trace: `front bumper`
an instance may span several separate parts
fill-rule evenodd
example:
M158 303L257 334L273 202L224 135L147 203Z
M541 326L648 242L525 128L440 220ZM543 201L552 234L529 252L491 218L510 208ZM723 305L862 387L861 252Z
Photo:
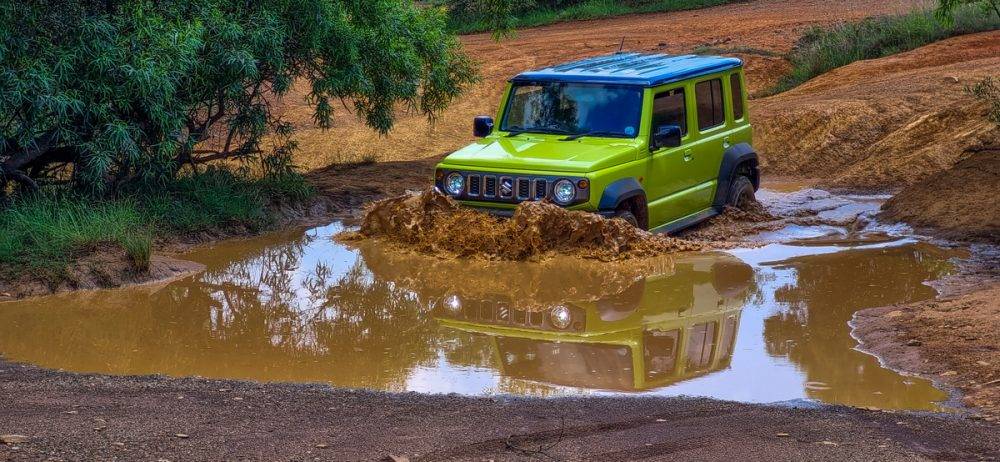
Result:
M503 218L511 218L513 215L516 209L500 208L496 208L479 205L470 205L462 204L465 206L481 212L488 213L491 215ZM615 211L593 211L582 209L572 209L578 211L582 211L597 214L607 219L613 218L615 215Z

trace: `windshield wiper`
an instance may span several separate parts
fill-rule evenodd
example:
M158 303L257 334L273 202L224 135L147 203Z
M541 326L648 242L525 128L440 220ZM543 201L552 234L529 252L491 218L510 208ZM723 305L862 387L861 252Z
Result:
M528 128L523 128L515 126L508 129L509 133L505 137L511 137L526 133L553 134L569 134L568 131L561 130L547 129L534 127Z
M616 135L613 133L601 131L590 131L586 132L574 134L561 139L559 141L571 141L576 140L583 137L599 135Z

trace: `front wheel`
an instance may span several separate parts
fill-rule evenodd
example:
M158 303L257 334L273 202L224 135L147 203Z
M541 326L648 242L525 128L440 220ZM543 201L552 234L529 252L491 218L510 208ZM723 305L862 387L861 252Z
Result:
M639 228L639 222L636 216L630 210L625 208L620 208L622 209L617 210L614 216L614 218L620 219L625 221L629 224L635 227Z
M727 205L737 208L746 210L752 204L756 202L755 193L755 189L751 180L746 176L742 175L738 175L733 181L730 186L729 197L727 201Z

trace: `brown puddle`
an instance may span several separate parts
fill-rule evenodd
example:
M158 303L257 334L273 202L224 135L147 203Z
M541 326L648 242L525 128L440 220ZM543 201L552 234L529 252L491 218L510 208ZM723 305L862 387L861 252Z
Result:
M724 253L682 253L656 259L613 263L557 257L540 263L445 260L386 251L367 241L353 250L329 239L342 228L335 224L305 232L288 232L199 250L189 257L207 266L207 272L159 286L71 294L0 304L0 353L8 359L73 371L329 383L339 386L472 394L510 393L540 396L618 392L702 396L752 402L772 402L801 399L894 409L937 409L947 395L924 380L903 376L881 367L874 357L856 351L847 323L856 309L930 298L936 293L923 283L948 271L951 252L909 240L805 246L776 244Z

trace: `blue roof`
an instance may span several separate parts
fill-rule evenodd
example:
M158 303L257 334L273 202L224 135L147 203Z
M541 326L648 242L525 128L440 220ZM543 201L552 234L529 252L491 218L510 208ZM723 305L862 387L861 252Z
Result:
M737 58L715 56L650 54L636 53L616 53L567 63L547 68L524 72L514 77L511 81L550 81L624 84L647 86L656 86L742 66L742 61Z

